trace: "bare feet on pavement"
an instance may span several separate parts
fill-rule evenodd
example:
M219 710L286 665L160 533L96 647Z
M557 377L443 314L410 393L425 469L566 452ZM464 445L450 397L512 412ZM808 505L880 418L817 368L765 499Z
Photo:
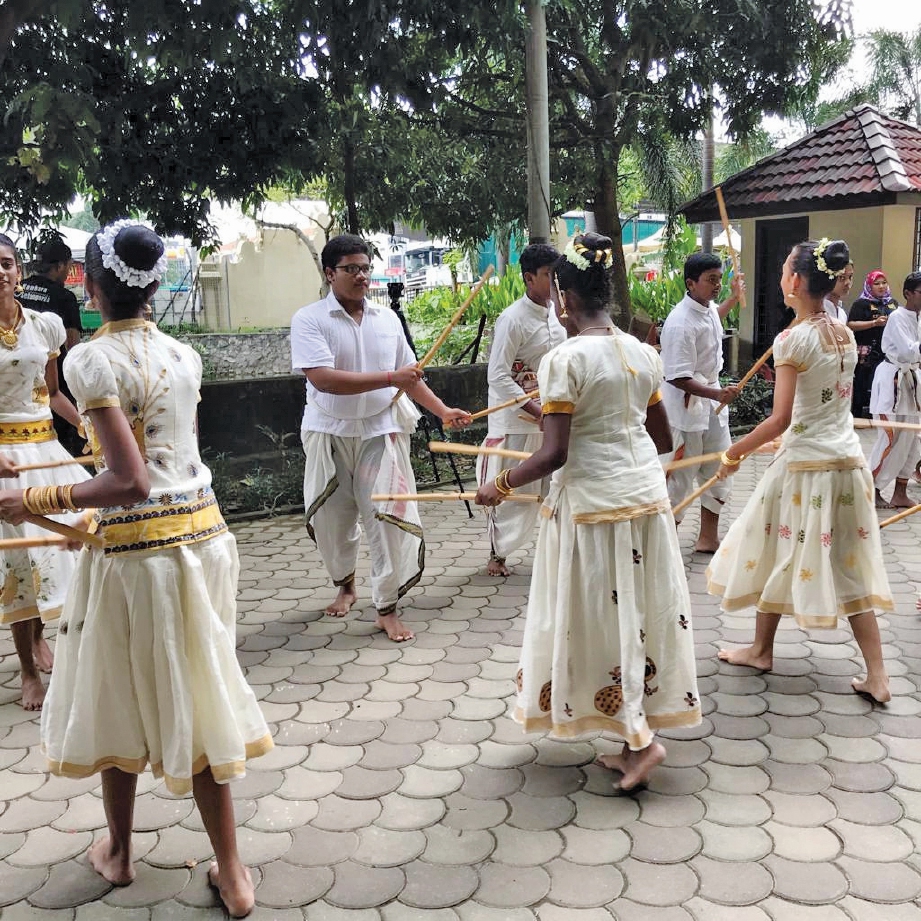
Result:
M325 612L327 615L335 617L343 617L347 615L357 600L358 596L353 584L340 586L336 598L326 607Z
M50 647L43 636L39 636L33 645L33 656L36 667L42 672L46 674L50 674L52 670L54 658Z
M413 632L402 624L395 612L388 615L378 615L376 621L376 626L380 629L386 632L389 639L395 642L403 642L414 638Z
M887 678L870 680L869 676L866 680L852 679L852 686L855 692L863 696L868 697L880 704L884 704L891 700L891 695Z
M600 755L595 759L595 764L607 769L616 771L624 774L626 770L625 752L614 754L608 754Z
M753 647L746 647L741 649L729 650L719 650L718 655L719 660L734 665L746 666L770 672L773 662L771 653L759 655L755 653Z
M628 792L638 786L646 784L651 773L666 757L666 749L659 742L654 742L640 751L628 751L624 757L625 769L618 788Z
M225 879L219 870L217 862L213 860L208 871L209 884L216 889L230 917L235 918L244 918L252 912L254 905L254 887L249 869L241 864L240 872Z
M135 872L130 852L124 853L113 851L110 837L106 836L92 845L87 852L87 857L94 870L110 883L116 886L125 886L131 883L135 877Z
M695 552L698 552L708 554L714 554L719 548L719 541L705 538L701 536L696 542L694 548Z
M46 693L40 677L37 674L32 676L22 676L21 682L22 692L21 704L24 710L29 711L37 711L41 710Z
M491 557L488 563L486 571L488 575L496 577L506 577L511 575L512 571L505 565L505 560L495 557Z

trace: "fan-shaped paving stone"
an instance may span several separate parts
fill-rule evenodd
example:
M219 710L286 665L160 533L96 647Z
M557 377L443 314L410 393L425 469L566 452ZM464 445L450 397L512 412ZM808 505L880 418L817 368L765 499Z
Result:
M476 721L485 720L492 720L503 714L507 707L503 700L488 698L477 699L466 696L462 696L454 702L452 714L455 719Z
M564 797L533 797L523 793L517 793L507 798L512 811L507 823L518 828L528 830L544 830L558 828L568 823L574 816L576 808L571 799Z
M679 906L696 893L698 886L697 875L685 864L650 864L629 858L620 864L618 868L624 875L626 882L624 896L640 903L657 906Z
M805 862L830 862L841 854L841 841L829 828L813 827L796 827L769 821L764 827L774 840L774 853L778 856L792 861Z
M702 821L696 826L696 830L701 836L703 841L702 852L704 856L720 861L739 862L757 861L773 851L773 841L763 827L731 827L708 821Z
M619 870L611 866L582 866L563 859L555 859L546 866L551 878L551 887L547 898L555 904L576 909L583 908L599 907L617 898L624 889L624 879Z
M446 811L445 801L438 799L413 799L394 793L380 799L381 813L375 821L376 825L393 830L407 830L424 829L440 821Z
M281 786L276 790L276 795L282 799L298 801L310 799L320 799L335 791L342 782L343 776L341 772L335 771L315 771L300 767L295 767L284 771L285 779Z
M828 755L828 749L814 738L791 738L769 734L761 739L770 750L770 760L775 763L790 764L797 766L823 762Z
M675 863L688 861L701 850L702 842L700 835L694 829L677 827L666 829L656 826L646 824L640 821L626 826L624 830L632 840L631 856L638 860L654 863Z
M381 806L378 800L350 800L334 795L330 795L323 798L320 802L319 812L313 823L316 827L332 831L358 829L374 821L380 813Z
M722 906L706 900L700 897L695 897L684 904L695 921L773 921L770 917L760 906Z
M808 863L791 861L771 854L762 863L774 878L774 894L787 900L815 905L835 902L844 896L848 890L848 878L836 865L828 863Z
M755 739L767 734L770 728L767 722L760 716L748 717L738 717L715 713L709 717L714 732L718 735L725 738L742 740Z
M585 770L575 767L553 767L542 764L528 764L521 769L520 773L524 779L522 790L525 794L538 797L564 796L581 790L585 783Z
M618 921L695 921L694 917L683 907L655 907L638 903L626 898L621 898L608 908ZM710 903L705 903L709 911ZM561 919L561 921L568 921L568 919Z
M844 841L844 855L865 861L884 863L899 862L908 858L914 850L914 843L908 833L893 826L867 826L838 819L830 823L830 828Z
M6 860L10 855L15 853L25 842L26 838L25 832L19 832L17 833L0 833L0 860Z
M461 770L464 780L459 792L463 795L473 799L492 800L509 796L521 789L524 782L524 778L522 772L516 769L494 769L481 766L477 764L469 764Z
M883 735L879 737L878 741L885 746L889 756L900 761L917 764L921 762L921 747L918 746L917 741ZM47 785L33 795L34 798L41 798L40 794L44 794Z
M403 775L397 770L384 771L378 770L372 770L356 765L343 770L343 780L336 790L336 795L350 799L377 799L396 790L403 781Z
M438 733L434 740L447 745L476 744L490 737L492 733L492 727L491 723L478 724L467 721L457 720L448 718L441 721Z
M831 788L824 794L835 805L839 819L864 825L887 825L897 821L903 816L904 806L899 800L899 790L876 793L857 793ZM921 796L918 803L921 805Z
M274 793L284 783L285 775L282 771L271 770L273 771L250 771L243 777L234 782L233 790L235 798L246 799L259 798ZM166 798L173 798L164 787L155 791L156 795Z
M505 825L501 825L491 830L497 844L492 856L493 861L512 866L544 866L563 852L565 842L557 831L526 831Z
M256 813L248 820L249 827L266 832L287 831L303 826L318 815L319 805L313 800L291 800L271 795L267 795L256 801Z
M709 765L718 764L737 766L754 766L766 760L769 755L767 747L762 740L727 740L712 736L706 742L686 743L705 745L711 753L710 757L701 762L701 766L707 771ZM669 753L675 748L680 746L670 746Z
M433 740L422 743L422 753L416 762L419 767L440 770L461 768L474 762L479 754L479 748L474 744L448 744Z
M28 832L24 844L13 854L7 858L12 865L24 868L39 867L45 868L53 864L59 863L84 852L92 842L92 834L88 831L80 833L65 833L50 827L38 827Z
M829 791L821 795L795 795L769 790L762 795L770 804L774 814L774 820L787 825L801 827L818 827L827 825L837 814L834 803L828 798Z
M405 885L405 877L402 870L394 868L374 868L348 861L334 866L334 883L325 896L326 901L343 908L352 909L377 907L397 897Z
M854 764L827 758L823 765L833 775L833 783L836 788L852 792L881 792L887 790L896 782L891 770L881 763L868 763Z
M439 725L434 718L419 719L415 718L395 718L386 721L384 731L380 738L380 742L395 745L419 744L435 737L438 732ZM366 751L372 750L373 745L366 745Z
M359 763L362 767L382 771L404 768L416 762L420 756L422 751L420 746L413 744L392 744L378 740L375 740L364 745L364 755Z
M829 905L813 906L795 905L772 896L760 904L770 915L773 921L851 921L852 916L864 919L864 915L850 916L840 907Z
M0 865L0 905L9 905L17 902L29 896L45 884L49 877L49 871L44 868L17 868L5 862ZM101 891L105 891L110 886L103 881L104 887ZM58 875L62 875L66 871L60 870ZM96 898L98 894L88 898Z
M641 811L640 818L644 823L662 827L680 827L694 825L703 818L705 811L704 803L695 796L677 797L646 791L638 801Z
M705 790L697 794L705 804L707 820L718 824L734 826L758 826L769 820L772 813L767 802L760 796L726 794Z
M879 863L859 860L845 856L835 862L844 872L850 882L850 894L858 898L866 899L876 902L905 902L916 899L921 895L921 874L915 869L904 863L888 863L884 870Z
M639 805L634 797L624 796L602 798L581 792L568 797L576 807L575 824L581 828L596 829L611 829L622 828L639 818Z
M850 913L848 917L862 921L921 921L921 907L910 904L893 905L889 904L877 904L850 896L847 896L839 903L842 909Z
M708 777L700 767L672 768L663 765L655 770L649 780L648 789L657 793L675 796L684 796L696 793L707 787Z
M566 743L545 739L537 739L534 744L538 752L537 763L542 765L564 767L585 765L594 761L596 756L594 747L588 743Z
M630 855L632 841L624 830L603 830L583 829L572 825L560 830L565 843L561 857L571 862L586 866L612 865Z
M438 824L424 829L425 847L422 856L427 863L445 865L470 865L479 863L487 859L496 848L496 840L488 831L480 830L464 831Z
M741 794L755 794L764 792L770 786L770 778L762 769L756 766L732 766L715 763L711 763L704 768L709 778L708 789L719 792Z
M446 797L443 801L447 809L444 819L444 825L461 830L480 830L492 828L506 821L509 814L509 806L505 800L478 800L467 797L460 793L456 793Z
M443 797L447 796L460 788L463 782L463 776L458 770L434 770L421 767L417 765L411 765L403 769L404 780L398 791L401 795L412 798L424 798Z
M550 876L545 869L537 867L517 867L489 861L480 869L480 883L475 895L475 900L493 908L514 908L531 905L540 901L548 894L551 884Z
M334 883L333 870L328 867L310 868L297 867L281 860L269 864L263 871L263 878L256 891L257 903L270 908L284 909L308 904L324 896Z
M291 844L284 857L287 862L301 867L315 867L328 866L349 859L357 850L360 841L359 834L353 831L331 831L309 826L293 829Z
M202 831L193 831L177 825L162 830L158 835L158 840L145 859L154 866L165 868L175 868L187 866L189 861L200 862L212 856L214 852L207 835ZM247 853L247 860L252 859Z
M697 874L700 880L699 896L703 899L721 904L734 906L755 905L772 892L773 881L769 872L757 863L746 863L740 862L730 863L719 861L701 855L696 857L690 862L690 866Z
M467 866L438 866L419 861L414 861L403 868L406 878L406 885L400 895L401 902L420 909L437 909L456 905L468 899L479 887L479 879L474 869Z
M770 760L763 763L761 767L771 775L771 789L781 792L793 794L813 794L825 792L832 784L832 778L825 766L817 764L796 764L784 763Z
M175 897L187 886L191 877L190 870L183 868L164 869L151 866L143 862L137 862L136 867L137 876L130 886L111 889L104 897L108 904L118 907L140 907Z

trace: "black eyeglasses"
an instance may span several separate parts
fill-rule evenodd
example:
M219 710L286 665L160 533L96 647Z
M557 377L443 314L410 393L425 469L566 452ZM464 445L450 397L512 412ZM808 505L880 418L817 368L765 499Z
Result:
M362 274L370 277L373 271L371 264L364 265L348 264L334 266L334 269L340 269L350 275L355 276Z

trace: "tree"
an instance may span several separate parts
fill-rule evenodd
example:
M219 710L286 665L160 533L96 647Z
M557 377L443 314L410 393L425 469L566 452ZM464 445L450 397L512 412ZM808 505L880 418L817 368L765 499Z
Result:
M901 33L882 29L871 31L866 38L869 48L871 76L865 92L877 101L881 108L899 119L912 121L921 127L921 26L913 32Z

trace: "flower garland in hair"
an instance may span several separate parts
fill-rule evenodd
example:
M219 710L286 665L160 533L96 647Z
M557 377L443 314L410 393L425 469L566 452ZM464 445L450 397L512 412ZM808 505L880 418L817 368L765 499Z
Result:
M123 219L109 225L97 234L97 240L100 250L104 267L110 270L124 283L130 287L145 288L155 281L160 281L167 269L167 261L165 251L150 270L132 268L115 252L115 241L121 230L131 226L142 226L138 222L127 219Z
M826 274L832 279L840 277L844 274L846 267L839 270L831 270L828 266L824 258L824 252L830 241L828 238L823 237L819 242L814 251L814 256L817 268Z
M564 255L568 261L582 271L587 271L593 263L601 263L606 270L613 266L613 256L611 248L593 251L580 240L573 239L567 245L564 251ZM588 258L585 254L590 254L593 258Z

